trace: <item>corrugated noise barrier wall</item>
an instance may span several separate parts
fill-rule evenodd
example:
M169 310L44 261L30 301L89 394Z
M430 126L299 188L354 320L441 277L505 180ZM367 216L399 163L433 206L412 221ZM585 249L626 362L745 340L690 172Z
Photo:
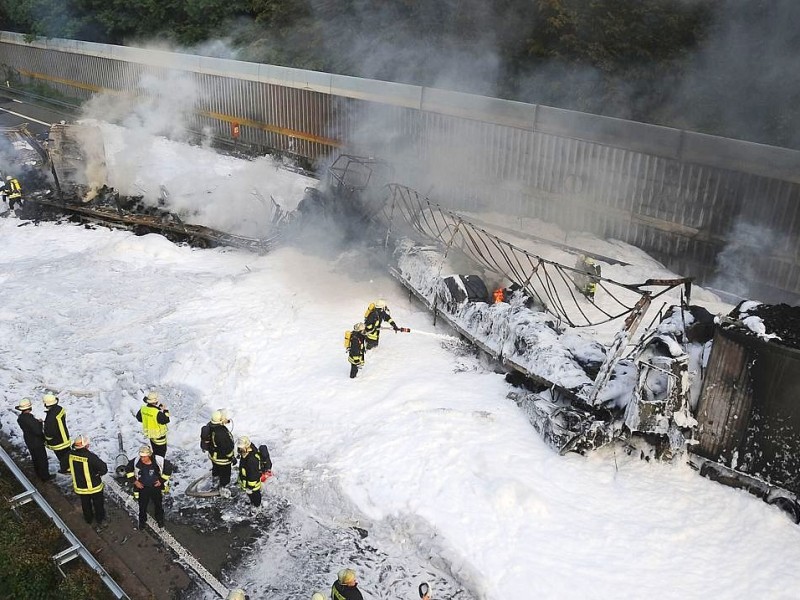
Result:
M766 302L798 302L800 288L800 152L692 132L547 107L441 90L274 66L170 52L63 40L39 40L28 43L18 34L0 33L0 65L6 78L20 77L21 82L43 84L69 97L87 99L100 91L137 96L151 94L146 81L190 81L193 96L188 126L196 130L206 128L218 136L230 137L236 124L240 143L282 151L323 163L343 149L390 159L397 167L397 180L458 211L490 209L520 218L536 218L555 223L570 231L586 231L631 243L656 257L681 276L695 276L700 283Z

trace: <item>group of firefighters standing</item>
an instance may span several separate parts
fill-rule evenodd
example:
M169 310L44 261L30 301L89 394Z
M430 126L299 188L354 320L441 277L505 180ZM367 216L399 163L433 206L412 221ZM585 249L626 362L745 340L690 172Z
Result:
M89 449L89 439L85 434L71 440L66 421L66 412L55 395L48 392L42 399L46 414L43 420L33 416L31 399L23 398L15 408L20 412L18 423L31 456L35 473L42 482L51 480L46 449L52 450L58 460L60 474L71 474L74 492L79 496L85 521L103 527L106 516L102 478L108 471L108 465ZM200 447L211 462L211 473L220 497L229 498L232 466L239 465L237 483L248 497L253 515L261 509L261 486L272 474L272 462L266 445L257 446L245 435L235 441L229 426L231 421L224 409L212 411L210 421L200 429ZM150 391L143 398L144 404L135 415L149 444L138 449L138 456L128 461L125 470L126 478L133 483L133 496L139 502L138 528L143 529L147 521L148 507L152 502L157 525L164 526L163 495L169 491L169 482L174 468L166 458L168 426L170 422L170 410L160 401L158 392ZM392 318L385 300L379 299L368 306L363 322L356 323L346 337L351 379L355 377L364 364L366 350L375 348L379 345L381 325L385 322L396 332L410 332L408 328L400 328ZM342 569L331 587L331 600L361 600L363 596L357 586L356 575L352 569ZM229 593L228 600L244 600L248 597L242 589L235 589ZM422 600L430 600L428 584L421 584L419 590ZM324 595L318 592L313 595L312 600L324 599Z
M108 464L89 449L90 439L84 434L71 439L66 420L66 411L55 394L49 393L41 398L47 415L42 420L33 415L33 404L29 398L23 398L15 408L20 412L18 423L23 433L23 438L31 456L35 474L42 481L52 480L46 449L53 451L59 463L59 473L71 475L74 492L80 497L84 520L102 529L105 520L104 487L102 477L108 473ZM168 425L170 421L170 410L161 403L157 392L151 390L143 398L144 404L136 414L136 418L142 425L142 430L150 445L140 446L137 456L125 464L125 476L132 485L133 496L138 502L138 528L143 529L146 524L149 505L153 504L155 520L160 527L164 525L163 495L169 492L169 482L174 468L166 458ZM244 435L234 444L231 432L226 426L230 421L223 410L212 412L211 422L201 430L201 448L207 452L212 464L212 475L219 479L219 494L224 497L232 496L227 488L231 478L231 468L237 461L233 451L238 451L239 463L238 485L247 494L253 513L261 508L261 485L271 474L272 462L265 444L257 447Z
M409 328L399 327L392 318L388 307L384 299L379 299L369 305L365 313L364 320L355 324L352 330L345 334L345 346L348 353L348 360L351 365L350 372L350 378L355 378L365 363L366 350L372 349L378 346L380 338L381 325L385 322L390 325L395 332L410 332Z

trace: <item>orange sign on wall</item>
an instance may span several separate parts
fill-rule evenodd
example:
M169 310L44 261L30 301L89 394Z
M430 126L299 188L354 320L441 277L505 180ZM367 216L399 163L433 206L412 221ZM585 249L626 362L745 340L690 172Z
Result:
M239 138L240 134L240 127L239 123L232 123L232 137L235 139Z

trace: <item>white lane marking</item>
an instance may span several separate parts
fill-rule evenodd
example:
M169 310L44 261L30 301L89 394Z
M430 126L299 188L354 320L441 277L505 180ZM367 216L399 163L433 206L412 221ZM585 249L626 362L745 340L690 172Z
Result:
M29 116L18 113L5 109L0 108L0 111L11 114L29 121L32 121L49 127L53 124L38 120Z
M19 100L15 99L12 99L12 102L14 102L18 103L23 104L23 102Z

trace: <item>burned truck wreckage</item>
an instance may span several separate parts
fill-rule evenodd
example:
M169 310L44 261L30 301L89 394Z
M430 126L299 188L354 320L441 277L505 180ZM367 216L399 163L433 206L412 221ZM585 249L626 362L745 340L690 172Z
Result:
M384 250L390 274L438 319L492 359L516 390L508 395L523 410L538 433L557 453L585 453L613 443L648 460L686 460L704 476L747 490L783 510L796 522L800 521L798 466L800 459L800 413L793 398L800 381L795 362L800 360L800 308L743 302L727 315L717 316L692 302L692 278L648 279L635 283L604 275L601 268L615 264L614 259L520 232L508 233L514 239L533 239L541 245L558 250L557 259L544 258L498 235L498 230L469 215L452 211L393 181L391 165L373 158L340 154L328 169L319 189L310 187L295 210L287 212L272 199L268 231L261 237L244 237L189 223L192 217L167 212L169 192L163 187L158 202L145 203L141 197L125 197L106 185L102 160L95 161L92 173L86 167L87 140L103 139L80 125L56 125L42 144L22 128L4 132L33 150L24 167L25 206L16 213L21 220L65 219L127 229L139 234L157 232L174 241L201 247L232 246L264 253L309 226Z

